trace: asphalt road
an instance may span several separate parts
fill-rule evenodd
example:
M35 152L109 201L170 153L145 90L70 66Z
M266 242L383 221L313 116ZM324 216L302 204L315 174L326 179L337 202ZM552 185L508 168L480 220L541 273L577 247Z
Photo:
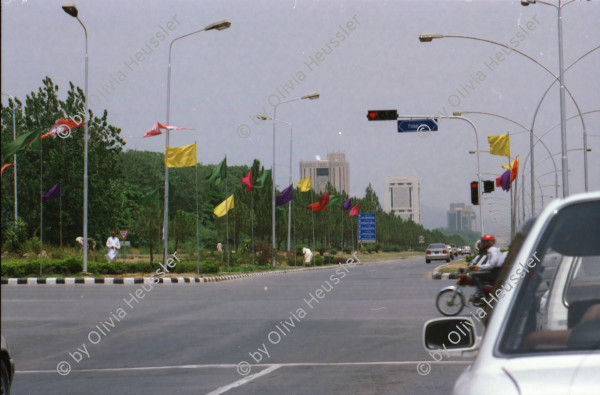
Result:
M428 319L440 316L433 303L439 288L455 281L431 280L430 274L436 264L425 265L423 258L418 258L272 276L258 276L219 283L136 285L30 285L2 286L2 333L9 340L17 371L13 385L13 394L200 394L204 393L253 394L428 394L447 393L468 362L455 357L435 363L422 347L422 326ZM416 372L420 361L424 370L431 369L428 375Z

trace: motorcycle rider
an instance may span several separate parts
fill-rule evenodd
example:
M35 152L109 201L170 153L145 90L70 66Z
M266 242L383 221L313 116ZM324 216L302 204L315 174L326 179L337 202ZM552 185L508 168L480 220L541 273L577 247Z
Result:
M496 242L494 236L490 235L484 235L479 242L479 255L474 260L473 264L470 268L476 272L472 273L472 277L478 289L475 298L480 298L485 296L483 289L483 283L487 281L494 283L504 262L505 257L498 247L493 246Z

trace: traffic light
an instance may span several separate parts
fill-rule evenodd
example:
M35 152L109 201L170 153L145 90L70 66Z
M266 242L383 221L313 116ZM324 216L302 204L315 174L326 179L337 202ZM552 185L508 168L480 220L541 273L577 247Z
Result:
M370 121L379 121L396 120L398 119L398 115L397 110L369 110L367 115L367 119Z
M479 199L479 182L477 181L472 181L470 185L471 197L471 201L473 205L478 205L480 204Z
M483 193L489 193L494 192L495 188L495 184L494 181L489 180L485 180L484 182L483 180Z

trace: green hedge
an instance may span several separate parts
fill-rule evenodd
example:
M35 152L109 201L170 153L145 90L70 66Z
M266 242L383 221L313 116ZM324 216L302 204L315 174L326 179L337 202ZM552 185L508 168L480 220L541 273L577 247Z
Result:
M157 269L162 269L157 262L152 263L148 262L120 262L106 263L88 262L88 272L95 274L106 275L117 275L129 273L141 273L150 274L156 272ZM72 257L61 260L43 260L43 275L50 275L57 274L64 275L74 275L83 271L83 264L81 259ZM40 274L40 261L30 261L28 262L10 262L2 263L1 268L1 277L23 277ZM183 261L177 263L175 267L169 269L169 273L196 273L198 268L196 261ZM219 273L219 267L217 263L211 262L200 262L200 273L204 274L211 273Z

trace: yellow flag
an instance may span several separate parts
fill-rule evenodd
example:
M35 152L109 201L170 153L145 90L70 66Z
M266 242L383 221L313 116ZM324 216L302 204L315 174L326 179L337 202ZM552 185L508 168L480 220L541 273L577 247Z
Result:
M190 145L182 147L165 147L166 152L165 159L165 165L170 168L175 167L187 167L196 165L196 143Z
M488 136L488 140L490 147L490 153L494 155L505 156L510 157L510 144L509 133L504 135L492 136Z
M230 209L234 208L234 196L233 194L225 200L215 208L213 212L217 217L221 217L227 214L227 213Z
M311 181L310 176L299 181L297 184L298 187L300 192L306 192L311 190Z

